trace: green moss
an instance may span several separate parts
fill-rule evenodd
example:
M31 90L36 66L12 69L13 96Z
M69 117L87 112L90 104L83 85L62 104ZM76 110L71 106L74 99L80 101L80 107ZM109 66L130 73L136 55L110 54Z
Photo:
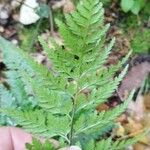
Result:
M131 42L131 46L134 52L137 53L148 53L150 49L150 30L148 29L146 29L142 31L138 30L133 39Z
M134 53L149 53L150 47L150 30L146 27L145 26L145 22L147 22L149 18L150 14L149 7L150 9L150 3L147 3L141 12L138 16L132 15L131 13L125 14L124 15L123 19L121 20L119 25L123 30L126 36L130 41L131 47L132 48Z

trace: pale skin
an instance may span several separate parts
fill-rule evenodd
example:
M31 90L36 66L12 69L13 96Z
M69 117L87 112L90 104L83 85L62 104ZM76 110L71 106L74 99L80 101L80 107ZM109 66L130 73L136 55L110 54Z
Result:
M23 130L18 128L10 127L1 127L0 130L0 150L25 150L25 143L31 143L32 139L32 135L27 133Z
M0 150L26 150L25 145L25 143L32 143L32 139L34 137L30 134L26 132L22 129L13 127L0 127ZM82 150L78 147L74 146L66 148L63 148L63 150ZM58 142L53 140L49 140L56 146L58 146Z
M33 134L28 133L22 129L13 127L1 127L0 130L0 150L26 150L25 146L26 148L26 143L32 143L33 136L31 135ZM53 139L49 139L49 140L53 145L53 146L57 148L58 146L59 148L59 142ZM45 141L44 138L40 138L40 141L43 142Z

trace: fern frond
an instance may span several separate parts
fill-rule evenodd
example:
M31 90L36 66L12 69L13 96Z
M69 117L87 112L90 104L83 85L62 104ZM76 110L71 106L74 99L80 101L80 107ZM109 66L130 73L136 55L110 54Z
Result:
M119 76L114 79L114 80L110 78L110 80L106 80L102 81L100 80L99 87L97 85L97 83L96 83L90 86L96 86L93 89L91 88L92 89L91 94L89 97L89 101L81 103L79 100L79 105L77 102L78 107L77 112L79 111L79 112L83 110L88 109L86 110L93 108L91 107L95 108L98 105L104 103L112 94L116 89L118 86L121 80L122 80L126 73L128 68L128 66L125 67L125 68ZM91 87L88 85L84 87L83 87L81 91L84 91L82 90L86 89ZM101 84L101 82L103 82L105 83L101 85L100 82ZM107 83L106 83L103 81L107 81Z
M98 143L96 146L95 150L106 150L111 149L111 144L112 140L113 139L109 138L106 140L102 140L99 142Z
M0 112L11 117L19 124L25 129L30 132L34 134L40 135L46 137L61 136L65 135L64 136L64 138L67 134L69 129L69 121L68 117L64 116L60 117L55 116L49 113L50 114L47 114L41 110L37 110L33 111L33 110L24 111L8 109L0 109Z
M64 115L65 114L69 114L72 108L72 95L68 94L70 93L66 91L63 91L63 85L65 88L65 83L61 80L57 80L60 82L60 86L58 84L58 87L56 89L51 87L49 89L46 85L46 87L41 84L39 86L39 82L36 82L34 78L27 76L28 75L24 72L22 72L22 76L27 79L28 83L30 84L33 89L34 97L36 97L36 101L38 106L39 106L45 111L51 112L51 113L55 114L55 113ZM60 89L60 87L61 85L62 87L62 89Z
M86 117L86 116L82 114L78 120L77 121L75 127L76 125L76 132L77 130L76 134L87 133L96 128L98 129L99 127L99 129L104 126L105 126L110 122L111 122L116 119L118 115L119 116L122 112L123 113L126 108L128 104L131 100L133 96L134 92L134 90L130 95L128 99L129 100L127 100L122 104L113 109L113 110L101 112L101 113L97 115L97 113L92 114L92 112L90 116ZM88 119L89 118L91 119Z
M44 83L42 84L46 86L49 85L49 86L54 84L55 86L53 79L53 74L49 72L49 70L44 66L36 62L27 54L20 49L15 47L15 46L6 40L4 38L0 37L0 45L3 52L3 61L6 65L8 69L13 70L18 70L20 72L24 71L28 73L28 75L29 75L35 79L35 80L39 81L39 84Z
M119 73L128 58L130 53L121 61L116 65L106 68L105 64L115 42L115 38L114 37L106 47L105 44L106 33L110 25L104 25L104 10L99 0L83 0L83 3L79 3L76 10L70 14L66 15L66 23L57 20L61 37L64 41L64 46L61 47L52 40L53 47L49 48L48 44L39 36L39 40L48 58L53 62L53 67L50 71L44 66L35 62L28 54L17 48L12 44L1 37L0 38L0 45L3 55L3 60L8 70L6 74L10 86L10 90L5 89L4 87L0 86L1 103L9 99L17 101L17 109L4 108L0 107L0 112L2 115L6 115L12 118L20 125L31 133L49 137L56 137L59 139L63 138L63 142L69 145L75 145L78 141L82 145L84 142L84 136L88 137L85 141L89 141L103 135L114 126L114 121L120 114L124 112L130 100L132 99L134 92L131 93L128 99L124 101L124 103L109 111L97 112L95 108L99 104L106 102L107 100L117 88L120 82L125 75L128 69L128 64L116 78L116 72ZM110 138L101 141L93 150L99 149L104 150L110 149L113 144L114 149L123 145L128 145L124 142L113 143L112 139ZM23 108L31 101L29 107ZM93 147L91 143L91 148Z
M74 60L74 55L73 55L68 52L69 51L63 50L63 48L56 44L56 43L52 38L51 41L52 45L53 43L53 48L49 48L47 43L46 43L42 37L39 37L39 41L42 46L44 51L46 52L48 57L53 63L53 69L54 69L58 72L62 74L64 73L66 75L70 77L72 77L71 72L71 70L74 66L75 62L72 60ZM72 61L68 61L70 58Z
M56 150L56 149L50 141L48 141L48 140L43 143L40 143L42 142L38 139L35 139L33 138L32 144L27 143L26 146L27 150L43 150L41 149L46 150Z
M0 107L5 108L15 108L16 107L16 103L15 99L10 92L11 91L9 91L2 85L0 85Z
M146 128L144 129L142 130L144 131L141 131L135 134L135 136L133 137L128 136L121 139L119 139L112 143L112 149L115 150L122 150L122 149L127 147L136 143L144 138L149 134L150 130Z
M116 150L122 150L130 146L131 145L135 144L137 142L145 136L145 133L141 133L143 134L140 134L134 137L126 139L119 140L119 139L115 141L114 141L110 138L102 140L96 143L96 146L94 150L109 150L107 149Z
M0 112L5 114L13 118L17 123L21 125L26 129L37 134L40 133L47 132L47 129L45 125L45 117L42 111L34 111L36 112L30 111L24 111L24 112L19 110L5 109L0 109Z
M11 92L16 99L16 100L19 106L20 104L21 106L21 103L26 101L27 103L28 98L29 98L26 92L24 86L25 88L25 85L21 79L21 78L18 73L17 71L8 71L6 74L6 75L8 79L8 83L10 86L10 88Z
M95 4L93 1L88 0L88 1L84 0L84 5L78 5L76 11L68 15L66 15L66 24L63 23L59 21L57 21L60 31L61 35L64 40L65 45L68 46L69 52L70 53L78 57L78 60L76 61L76 65L73 69L77 72L82 72L89 69L93 68L97 68L103 65L107 58L114 43L114 38L112 41L109 46L104 49L106 50L101 50L101 54L99 53L102 48L103 40L103 38L107 31L109 27L109 25L103 26L103 15L104 11L102 7L102 5L98 0Z

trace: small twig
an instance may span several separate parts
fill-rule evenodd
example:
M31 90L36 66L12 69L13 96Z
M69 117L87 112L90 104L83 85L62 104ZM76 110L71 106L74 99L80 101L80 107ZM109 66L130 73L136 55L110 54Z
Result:
M47 5L49 5L49 9L50 13L49 16L50 30L51 35L53 35L54 31L54 21L53 17L52 8L50 4L50 2L51 1L47 0Z
M50 24L50 31L52 35L54 32L54 23L53 18L52 9L50 5L50 14L49 18Z

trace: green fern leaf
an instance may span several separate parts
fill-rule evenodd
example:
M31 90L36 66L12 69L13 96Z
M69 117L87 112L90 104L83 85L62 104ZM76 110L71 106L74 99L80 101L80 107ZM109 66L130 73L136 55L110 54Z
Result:
M14 100L17 104L14 109L9 107L0 107L0 111L2 115L6 115L15 120L15 122L31 133L50 138L56 136L58 140L63 139L63 142L69 145L74 145L80 142L80 143L85 150L84 141L88 142L92 141L89 149L99 149L104 150L111 149L111 145L115 149L117 146L121 148L129 142L113 142L111 138L105 140L101 140L95 147L95 139L99 136L101 137L114 126L114 120L125 111L130 100L132 99L134 92L130 94L129 98L115 108L111 110L98 113L95 109L97 105L104 103L115 91L128 70L128 64L122 71L122 66L123 66L129 57L130 53L121 61L117 65L111 66L107 68L105 64L106 63L112 48L115 42L115 38L111 39L109 45L105 45L106 33L110 25L104 25L104 10L99 0L83 0L83 2L78 5L75 11L65 16L66 22L64 23L58 20L56 21L58 25L60 34L64 42L64 46L60 46L51 38L52 48L49 48L48 44L39 36L39 41L47 55L48 59L52 61L53 66L51 70L48 70L44 65L36 63L30 56L1 37L0 38L0 46L2 51L4 63L5 63L8 70L6 74L10 89L8 90L1 86L0 87L1 104L5 105L4 101L10 99L12 103ZM116 72L119 72L121 69L121 73L116 77Z

